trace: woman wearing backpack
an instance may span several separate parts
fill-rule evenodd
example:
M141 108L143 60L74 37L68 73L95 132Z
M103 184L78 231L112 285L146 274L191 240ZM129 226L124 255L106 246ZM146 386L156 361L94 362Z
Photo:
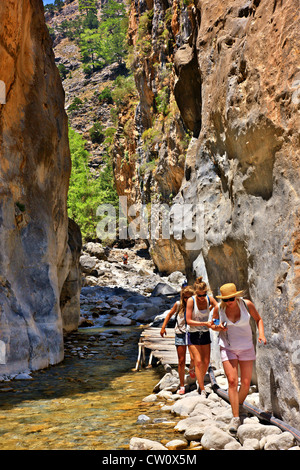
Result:
M195 371L198 384L198 392L202 395L206 397L206 394L204 386L204 378L208 368L210 360L210 347L211 341L209 329L212 325L212 321L209 320L210 310L218 305L215 299L207 294L207 284L200 277L195 280L194 287L195 295L187 301L186 318L188 326L188 345L190 353L193 357L195 366Z
M220 352L224 370L228 380L228 393L233 415L229 430L232 434L236 433L238 428L241 423L239 414L242 409L242 405L249 391L252 374L253 362L256 357L252 337L252 330L249 322L251 317L254 319L257 325L259 334L258 341L261 343L266 344L263 321L252 302L242 298L243 291L237 291L235 284L229 283L220 287L221 295L215 297L221 299L221 303L214 308L213 316L213 320L219 320L219 325L211 327L214 331L220 331L219 338ZM241 376L241 385L238 391L238 366L240 366Z
M167 315L165 319L161 328L160 334L163 338L166 333L165 329L169 321L174 314L176 314L175 337L175 344L177 352L178 360L178 371L180 383L180 387L177 394L183 395L185 391L184 381L185 377L186 351L187 346L186 335L186 324L185 313L187 301L194 293L194 289L190 286L186 286L181 289L180 301L175 303L170 311ZM191 355L190 367L190 371L189 373L191 378L195 377L193 362L192 356Z

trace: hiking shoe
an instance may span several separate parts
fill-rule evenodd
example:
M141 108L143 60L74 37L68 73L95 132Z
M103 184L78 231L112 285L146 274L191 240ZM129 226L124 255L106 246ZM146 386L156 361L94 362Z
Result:
M186 394L185 393L185 387L180 387L180 388L177 392L177 394L182 395Z
M239 417L233 417L230 423L229 428L229 432L232 434L236 434L239 426L240 426L241 422Z
M207 394L205 390L200 390L202 389L198 388L198 393L205 398L207 398Z

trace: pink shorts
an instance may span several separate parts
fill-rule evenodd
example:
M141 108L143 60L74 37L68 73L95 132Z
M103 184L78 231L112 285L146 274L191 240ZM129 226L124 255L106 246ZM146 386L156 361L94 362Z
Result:
M239 361L246 361L255 360L256 358L255 350L253 345L252 348L245 350L231 350L221 347L220 348L221 361L223 362L229 360L233 360L237 359Z

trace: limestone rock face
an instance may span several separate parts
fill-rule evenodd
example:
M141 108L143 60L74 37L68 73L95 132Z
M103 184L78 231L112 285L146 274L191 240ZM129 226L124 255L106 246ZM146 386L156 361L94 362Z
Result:
M170 239L168 251L174 251L171 246L176 245L185 265L185 271L190 282L198 275L203 275L216 296L221 284L234 281L239 289L244 289L263 317L268 344L264 346L258 345L256 368L262 407L299 428L300 382L299 311L300 307L299 190L299 93L300 79L297 54L299 49L299 23L298 2L294 0L263 2L259 0L199 0L188 7L189 35L184 44L178 39L179 46L174 57L175 74L174 93L184 124L194 133L186 156L184 176L173 203L194 204L198 240L193 247L185 240ZM152 246L153 257L161 251L159 242ZM183 219L180 229L185 233L187 228Z
M0 326L1 354L0 374L8 374L27 369L39 369L63 360L63 325L60 306L60 296L65 281L69 274L70 264L64 260L70 250L68 243L68 221L66 205L69 178L71 166L69 153L67 120L64 108L64 94L51 47L51 43L45 23L42 0L3 0L0 4L0 79L6 84L6 104L0 106L0 244L1 248L0 263Z

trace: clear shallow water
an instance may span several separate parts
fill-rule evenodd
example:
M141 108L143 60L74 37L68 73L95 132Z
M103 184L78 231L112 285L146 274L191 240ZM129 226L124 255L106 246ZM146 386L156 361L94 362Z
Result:
M83 359L76 357L66 357L62 363L50 368L32 374L33 380L4 382L0 383L0 450L105 450L128 449L131 437L141 437L161 441L175 439L174 424L158 424L136 425L136 419L141 414L146 414L153 419L164 417L173 420L169 412L162 412L158 403L143 403L141 399L152 393L153 387L160 380L162 370L158 368L144 369L139 372L133 371L136 363L138 338L142 330L131 328L122 328L122 335L99 342L93 342L92 347L93 354ZM75 336L77 342L74 347L83 346L91 335L96 335L105 328L97 329L81 329ZM125 341L123 346L113 346L121 340Z

